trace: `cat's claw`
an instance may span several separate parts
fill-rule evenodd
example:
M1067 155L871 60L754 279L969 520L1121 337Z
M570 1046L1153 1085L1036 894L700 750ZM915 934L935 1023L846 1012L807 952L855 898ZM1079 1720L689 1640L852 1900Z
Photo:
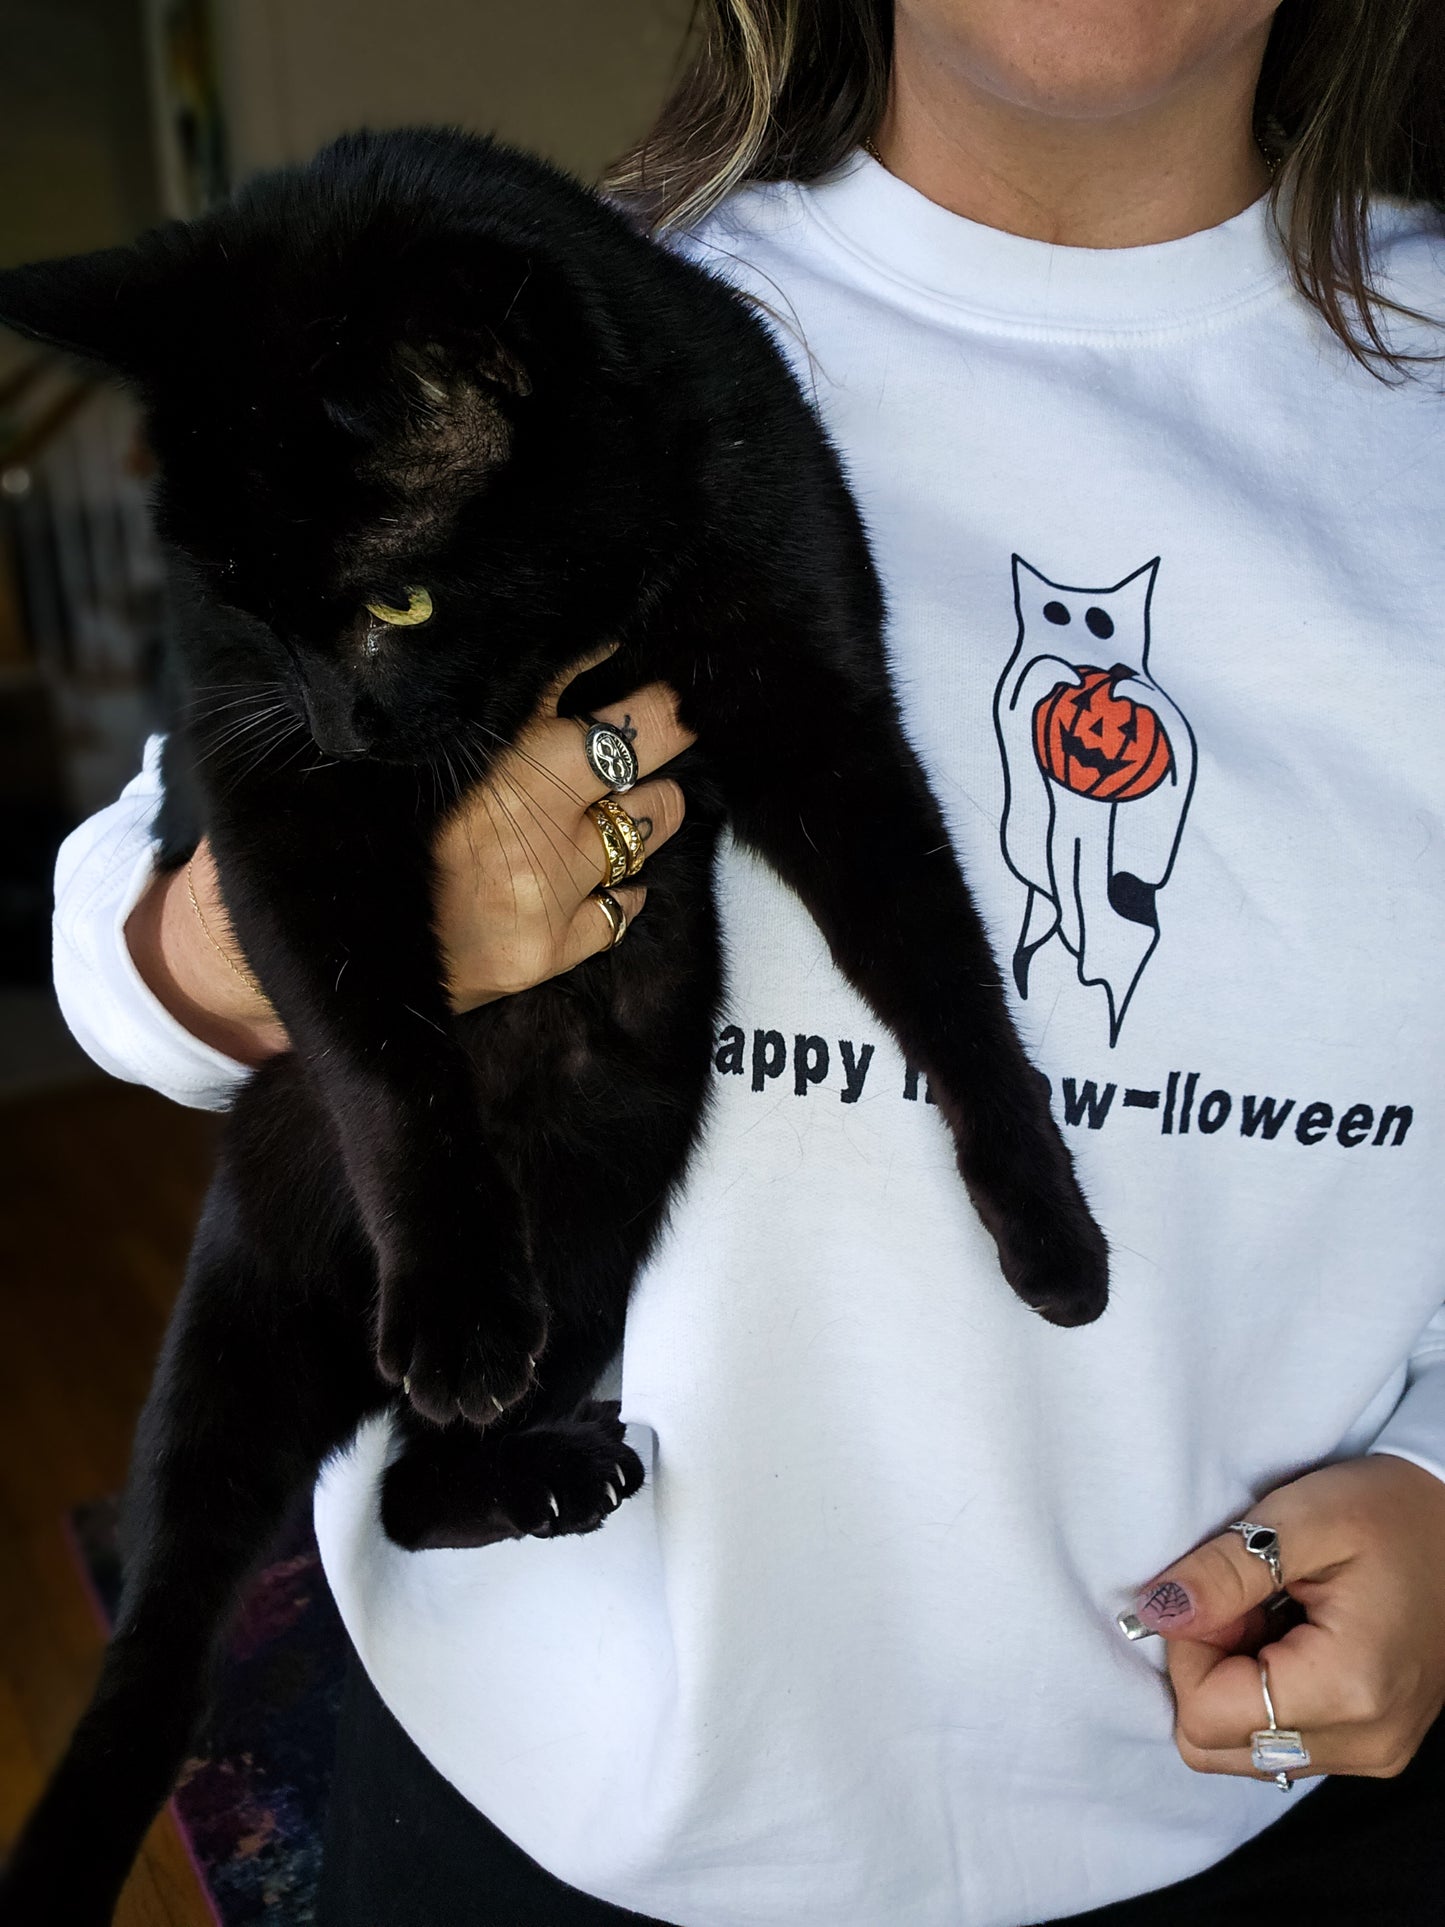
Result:
M460 1459L440 1481L427 1451L404 1453L388 1470L383 1481L382 1520L388 1536L407 1549L474 1548L508 1539L573 1535L597 1530L645 1481L643 1463L626 1444L615 1406L600 1402L586 1404L570 1419L490 1436L476 1442L476 1455Z
M539 1294L519 1285L506 1292L456 1283L452 1277L415 1273L388 1281L383 1290L378 1346L378 1367L425 1419L447 1425L460 1415L478 1426L493 1423L536 1385L535 1362L545 1343L546 1311Z
M1001 1269L1017 1296L1053 1325L1068 1328L1095 1322L1107 1306L1109 1285L1108 1252L1103 1236L1087 1219L1084 1226L1054 1227L1025 1236L998 1239Z

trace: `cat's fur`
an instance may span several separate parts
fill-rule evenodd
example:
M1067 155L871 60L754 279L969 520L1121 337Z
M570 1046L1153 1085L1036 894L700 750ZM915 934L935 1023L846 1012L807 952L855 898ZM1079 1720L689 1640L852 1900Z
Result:
M630 1282L655 1236L703 1116L719 970L710 864L723 820L800 894L841 967L929 1078L1010 1284L1060 1325L1096 1318L1106 1301L1106 1251L1006 1012L996 968L889 688L879 587L838 463L766 333L743 300L543 164L463 135L414 131L339 141L310 165L261 179L219 212L110 253L0 274L0 319L115 367L140 393L161 472L156 505L179 610L178 705L167 746L161 860L174 867L209 833L236 935L293 1039L239 1094L135 1449L125 1595L98 1691L0 1889L4 1925L105 1922L140 1839L184 1755L233 1598L290 1506L365 1415L391 1405L405 1445L383 1494L386 1529L413 1548L591 1529L642 1477L611 1408L587 1402L620 1338ZM657 678L672 684L698 744L677 767L689 804L685 827L649 860L647 905L623 947L557 980L453 1019L429 915L430 843L439 821L567 665L610 638L622 647L571 684L563 709L578 717ZM422 628L375 630L362 605L428 586L436 613ZM249 702L282 704L275 736L235 726Z

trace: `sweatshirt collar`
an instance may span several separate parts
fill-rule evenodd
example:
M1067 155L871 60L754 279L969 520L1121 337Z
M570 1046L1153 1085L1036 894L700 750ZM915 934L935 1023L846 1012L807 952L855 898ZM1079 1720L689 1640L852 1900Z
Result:
M1066 247L1028 239L966 219L935 203L859 151L826 179L799 191L806 209L830 237L878 275L1002 328L1038 334L1113 335L1169 330L1209 320L1288 283L1288 266L1268 194L1221 225L1168 242L1119 250Z

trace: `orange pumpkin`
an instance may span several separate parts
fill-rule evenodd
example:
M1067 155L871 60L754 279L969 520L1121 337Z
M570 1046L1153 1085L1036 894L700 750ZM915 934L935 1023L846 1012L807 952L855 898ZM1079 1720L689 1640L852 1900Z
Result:
M1046 774L1076 794L1110 802L1133 800L1149 794L1165 779L1173 764L1172 750L1161 720L1151 707L1115 693L1115 684L1129 675L1127 668L1104 669L1085 665L1076 670L1083 682L1078 686L1062 685L1040 701L1034 711L1034 741L1039 764Z

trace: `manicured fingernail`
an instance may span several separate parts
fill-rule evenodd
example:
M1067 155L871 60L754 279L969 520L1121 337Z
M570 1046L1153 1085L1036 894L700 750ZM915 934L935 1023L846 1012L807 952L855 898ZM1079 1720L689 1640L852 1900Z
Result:
M1143 1630L1138 1634L1128 1635L1135 1638L1186 1624L1194 1617L1195 1605L1187 1590L1177 1581L1167 1580L1158 1583L1136 1601L1132 1616Z

